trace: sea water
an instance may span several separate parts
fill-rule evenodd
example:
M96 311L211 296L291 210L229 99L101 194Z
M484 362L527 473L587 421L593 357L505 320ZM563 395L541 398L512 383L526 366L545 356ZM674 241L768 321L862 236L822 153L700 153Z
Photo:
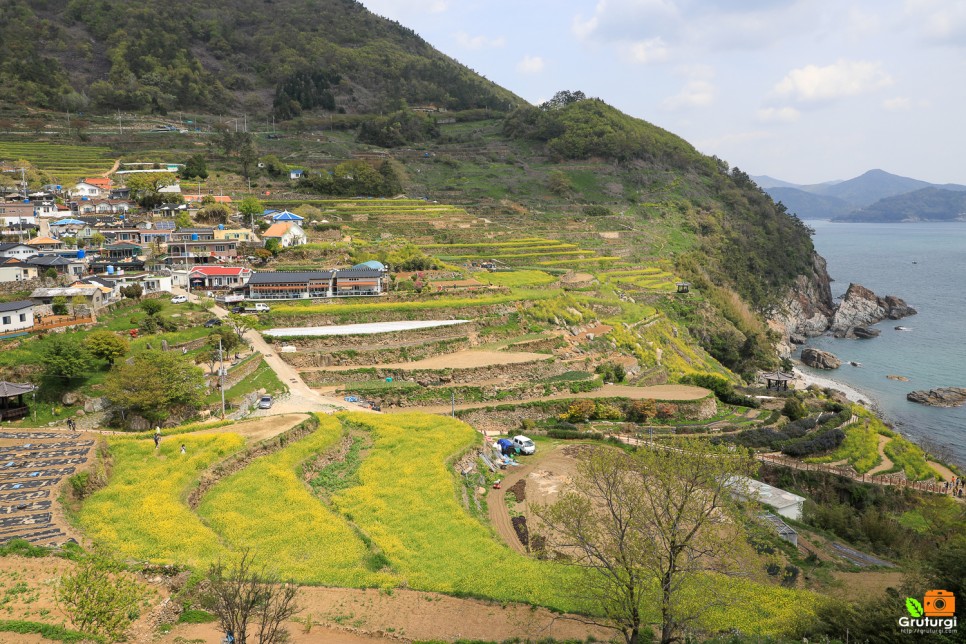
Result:
M884 418L910 439L945 446L952 461L966 467L966 406L955 408L936 408L908 402L905 395L911 391L951 386L966 387L966 223L906 223L900 224L834 223L826 221L808 221L815 231L814 240L816 250L827 259L833 297L841 298L851 281L863 285L881 296L896 295L916 309L919 314L896 321L886 320L874 326L882 333L875 339L853 340L823 336L811 339L808 345L833 353L844 362L838 370L815 372L848 385L868 396ZM909 382L889 380L888 375L905 376ZM849 361L860 363L861 367L850 366ZM910 330L895 330L898 325Z

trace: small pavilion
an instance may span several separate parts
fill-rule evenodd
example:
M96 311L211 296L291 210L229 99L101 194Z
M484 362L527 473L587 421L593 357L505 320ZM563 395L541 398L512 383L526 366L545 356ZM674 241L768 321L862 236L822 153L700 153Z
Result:
M29 408L24 400L24 395L35 391L36 387L31 384L23 384L0 381L0 421L9 421L22 419L29 414Z
M689 293L690 288L691 284L688 282L679 282L675 284L677 288L677 293Z
M766 381L766 389L770 389L773 387L777 390L787 390L789 381L794 380L794 374L780 371L774 372L763 372L760 377Z

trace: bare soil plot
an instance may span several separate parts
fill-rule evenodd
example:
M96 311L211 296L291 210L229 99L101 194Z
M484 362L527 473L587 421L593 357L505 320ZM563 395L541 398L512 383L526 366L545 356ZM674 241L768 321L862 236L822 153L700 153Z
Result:
M523 352L483 351L466 350L444 355L436 356L412 362L392 363L370 365L371 368L382 369L416 370L455 369L465 369L551 360L554 356L548 354ZM336 366L304 369L301 371L347 371L359 369L360 366Z
M249 441L256 442L275 437L293 427L309 417L305 414L283 414L285 415L266 416L244 421L228 426L219 427L198 432L200 434L233 433L246 437ZM168 440L177 440L177 436L175 436Z
M544 609L534 609L524 604L505 604L395 588L391 594L376 590L302 587L298 603L304 608L299 618L311 617L314 625L308 633L302 623L287 623L294 644L365 644L388 641L478 639L487 640L559 638L585 640L589 635L605 642L614 632L565 619ZM0 594L17 584L22 584L18 591L10 594L5 606L5 619L19 619L57 624L65 621L55 602L56 581L75 564L58 558L29 559L11 556L0 558ZM167 635L159 636L150 626L158 621L168 594L164 587L150 583L150 603L132 630L130 642L172 644L194 641L219 642L222 636L216 624L197 624L175 625ZM0 642L45 642L38 636L0 633Z

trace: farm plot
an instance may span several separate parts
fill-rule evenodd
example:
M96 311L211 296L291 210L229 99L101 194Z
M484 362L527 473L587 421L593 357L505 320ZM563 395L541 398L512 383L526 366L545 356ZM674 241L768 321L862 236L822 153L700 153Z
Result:
M26 159L39 170L49 175L53 179L65 184L88 176L97 176L111 169L113 161L109 156L108 147L60 145L43 142L21 142L1 141L0 146L0 159L11 161Z
M0 432L0 522L0 544L15 539L22 539L39 544L61 544L68 539L53 503L62 480L73 474L88 461L94 441L79 433L50 431Z
M520 352L485 351L467 350L433 357L411 362L406 362L368 365L372 369L424 370L448 369L469 369L473 368L527 363L551 360L554 356L547 354ZM358 369L354 366L334 366L332 367L321 367L317 370L338 371L346 371Z
M157 451L150 439L132 440L121 437L108 441L114 465L109 484L96 492L83 504L78 514L78 523L95 542L109 547L122 557L166 563L180 563L195 566L204 565L228 553L217 533L201 521L189 508L184 500L204 469L243 448L246 439L236 434L222 433L206 435L185 435L163 439ZM182 443L185 447L185 454L179 453Z
M606 278L625 286L635 287L648 290L670 291L675 290L678 278L671 273L657 267L648 267L643 269L606 271L601 274L601 278Z
M316 498L298 475L304 463L334 446L344 434L341 423L334 416L320 416L320 427L309 436L272 455L258 459L249 466L219 482L203 498L197 512L224 541L227 547L234 550L251 547L260 559L272 562L286 578L302 581L358 587L393 583L392 575L365 568L365 561L370 551L349 524ZM298 529L280 529L283 525Z

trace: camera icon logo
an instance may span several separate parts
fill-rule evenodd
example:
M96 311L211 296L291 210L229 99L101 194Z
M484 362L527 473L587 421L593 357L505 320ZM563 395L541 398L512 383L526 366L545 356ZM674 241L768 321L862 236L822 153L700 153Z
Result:
M923 605L925 617L953 617L955 614L955 597L952 592L943 590L932 590L925 593Z

